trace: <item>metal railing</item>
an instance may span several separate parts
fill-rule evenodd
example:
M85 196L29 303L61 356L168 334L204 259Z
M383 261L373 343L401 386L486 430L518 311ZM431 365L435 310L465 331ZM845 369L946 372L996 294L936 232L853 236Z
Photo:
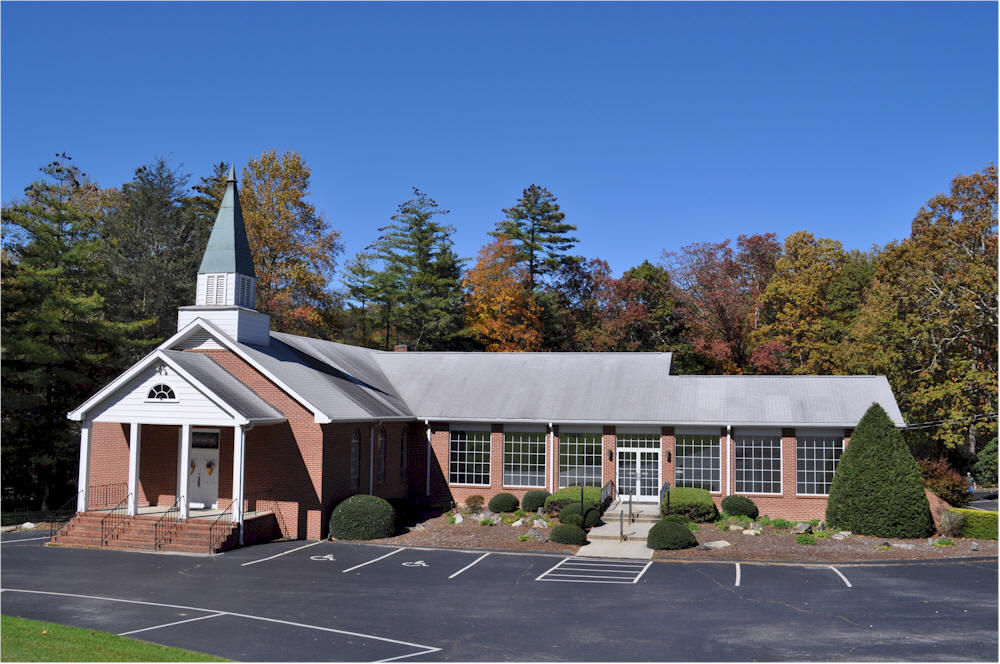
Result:
M119 482L97 485L90 485L88 488L86 510L94 510L106 508L118 504L128 496L128 482Z
M222 512L213 522L209 530L209 552L214 554L216 549L232 531L233 517L232 504L227 509Z
M615 485L613 480L609 480L602 489L601 496L601 501L599 508L602 513L603 514L612 503L616 495Z
M246 495L244 499L245 508L244 515L249 512L264 511L270 511L274 514L282 536L288 532L279 503L272 495L271 490L261 490Z
M53 539L62 528L77 512L77 503L79 499L79 493L68 500L59 508L51 512L48 517L49 525L49 539Z
M111 508L107 515L101 520L101 540L102 546L108 546L110 541L125 527L129 519L127 512L127 505L132 493L128 493L118 504Z
M670 513L670 496L669 492L670 488L670 483L666 481L661 488L659 494L659 500L660 510L662 514L667 515ZM664 507L664 498L666 498L666 504Z
M180 523L180 497L178 497L167 511L158 519L154 525L154 534L153 549L160 550L177 528Z

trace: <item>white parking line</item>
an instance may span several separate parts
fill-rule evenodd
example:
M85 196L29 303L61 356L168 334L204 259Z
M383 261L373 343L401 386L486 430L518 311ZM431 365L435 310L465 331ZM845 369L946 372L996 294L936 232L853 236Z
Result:
M11 592L87 599L180 609L208 612L214 612L218 614L303 628L374 640L422 649L420 651L377 661L382 663L441 651L441 648L433 647L384 637L289 621L246 614L182 605L177 605L145 601L67 593L8 588L2 588L0 592Z
M735 577L735 586L739 588L741 581L741 567L740 563L736 563L735 566L736 570L735 571L736 576Z
M51 538L47 536L45 537L25 538L15 539L11 539L0 541L0 544L5 544L23 542L30 541L47 540Z
M212 614L178 621L162 624L140 629L130 631L118 634L118 636L125 636L162 628L216 617L226 615L223 613L214 613Z
M459 570L448 577L448 580L458 576L460 574L478 563L489 555L489 551L481 556L465 567Z
M357 569L376 562L383 559L405 550L405 547L401 547L389 553L374 559L358 565L351 567L342 571L345 573Z
M240 566L246 566L269 560L301 550L322 543L323 539L315 542L270 556L265 558L244 563Z
M567 557L537 577L535 581L555 581L568 582L634 584L640 579L653 562L630 562L618 560L604 560L596 558L581 559L573 557Z
M833 571L841 578L848 588L852 588L852 584L850 582L836 567L830 566L830 569Z

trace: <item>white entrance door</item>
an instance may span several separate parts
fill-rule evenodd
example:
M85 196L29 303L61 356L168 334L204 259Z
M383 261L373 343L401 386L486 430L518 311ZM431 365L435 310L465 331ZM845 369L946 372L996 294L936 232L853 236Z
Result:
M660 481L660 450L653 448L639 449L617 448L617 490L620 498L627 501L630 497L635 501L658 501Z
M219 471L219 432L192 432L191 442L190 461L188 471L188 491L189 503L192 508L209 508L214 509L218 507Z

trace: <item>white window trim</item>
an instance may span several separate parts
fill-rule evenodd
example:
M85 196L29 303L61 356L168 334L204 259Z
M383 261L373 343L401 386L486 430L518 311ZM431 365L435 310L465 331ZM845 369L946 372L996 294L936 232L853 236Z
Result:
M448 467L448 485L460 487L488 488L492 486L492 464L493 460L492 439L492 433L490 428L474 428L471 426L462 426L464 427L449 430ZM483 484L454 482L451 481L452 471L451 447L452 441L451 434L458 431L470 431L489 434L487 438L489 454L489 462L487 465L487 483Z
M502 477L502 487L506 488L521 489L526 489L545 488L546 485L545 480L548 470L546 448L548 444L546 427L543 427L538 430L531 430L531 428L523 428L519 427L508 432L505 427L503 443L503 455L504 461L502 471L505 476L506 472L506 446L508 442L507 434L519 434L523 433L532 434L543 434L541 441L532 441L533 444L542 444L542 484L509 484L505 482L506 477ZM509 441L512 443L525 441Z
M795 497L806 497L829 498L829 493L798 493L798 461L799 457L798 452L798 440L800 435L806 437L839 438L841 442L841 455L845 451L847 438L844 434L844 430L818 429L796 429L795 434L796 443L795 462L795 471L796 475L795 480L796 488ZM839 459L837 464L839 467Z
M706 436L714 438L717 442L719 453L719 490L709 490L710 495L722 495L726 470L722 462L723 458L722 453L726 448L726 444L722 439L724 436L717 427L710 427L706 428L686 428L675 430L674 437L673 463L674 471L674 486L678 488L689 488L678 485L677 474L679 462L677 460L680 456L677 450L677 438L680 436Z
M604 439L603 428L599 427L576 427L571 430L569 429L564 430L560 429L557 442L555 446L556 467L559 471L559 475L558 484L562 484L566 475L562 471L562 457L563 445L569 445L567 437L578 435L594 435L599 436L600 443L600 451L598 455L598 462L595 467L598 469L599 481L602 483L597 486L603 486L603 469L607 448ZM556 486L556 490L576 485ZM573 456L582 456L574 454ZM613 463L617 462L616 458Z
M784 438L781 434L781 429L757 429L751 430L743 429L733 431L732 435L733 447L732 451L733 459L733 491L732 495L749 496L785 496L784 487ZM779 462L779 478L778 482L783 491L775 492L737 492L736 487L738 469L736 464L738 460L737 451L738 444L737 437L742 435L747 436L757 435L762 436L777 436L779 439L779 454L778 458Z

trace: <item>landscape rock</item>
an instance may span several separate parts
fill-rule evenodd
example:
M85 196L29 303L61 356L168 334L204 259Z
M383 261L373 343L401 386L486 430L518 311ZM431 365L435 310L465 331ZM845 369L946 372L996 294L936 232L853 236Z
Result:
M742 534L747 535L755 536L761 534L761 531L756 529L744 529L743 531L742 529Z
M974 541L973 541L971 545L971 550L974 551L978 551L979 549L979 543Z
M852 532L850 531L840 531L836 534L843 536L844 538L848 538L852 536Z
M744 530L743 526L739 525L730 525L729 528L730 531L740 531Z
M37 526L38 525L32 522L24 522L21 526L22 531L23 530L32 530L36 528Z
M460 514L455 514L454 516L454 520L455 524L459 524L463 522L464 521L464 517Z
M417 532L423 532L427 531L427 527L422 524L418 524L414 526L413 530Z
M826 528L825 522L821 520L818 525L817 529L820 531L825 530Z
M547 535L541 533L534 529L533 529L526 533L527 536L542 542L546 542L550 540Z
M907 549L915 549L916 547L915 545L908 543L898 543L894 545L896 548Z
M795 535L802 534L812 534L813 532L812 526L808 523L803 522L799 522L792 528L790 532Z
M832 536L832 539L840 541L847 539L847 536L842 534L843 533L837 533Z
M703 546L704 549L710 549L714 550L721 549L731 546L731 543L725 540L719 540L715 541L706 542Z
M515 521L510 525L513 527L518 527L523 525L524 523L524 519L522 518Z
M544 513L544 509L543 507L539 507L536 512L539 516L540 515Z
M541 519L537 519L533 521L533 523L534 527L539 528L547 529L549 527L548 526L547 522Z
M490 520L493 525L497 525L501 523L503 518L499 515L493 515L491 519Z

